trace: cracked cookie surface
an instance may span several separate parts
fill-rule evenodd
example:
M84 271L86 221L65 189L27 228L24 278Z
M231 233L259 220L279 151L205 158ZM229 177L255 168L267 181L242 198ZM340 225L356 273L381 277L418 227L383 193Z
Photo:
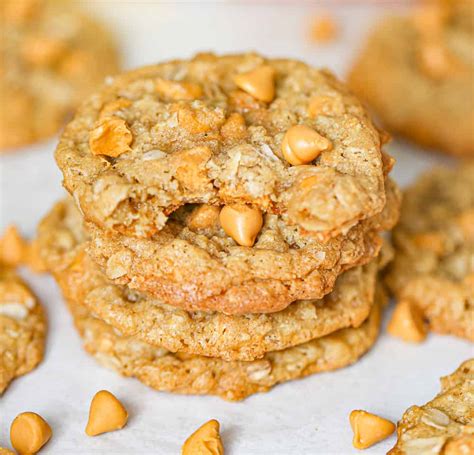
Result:
M2 38L0 42L0 96L2 100L2 108L0 112L0 150L28 144L51 136L57 132L80 102L107 75L115 73L118 68L117 56L112 39L101 26L74 8L74 2L51 0L3 0L0 15L2 27Z
M43 358L46 330L46 320L42 307L30 290L13 270L0 264L0 397L7 388L10 382L17 377L27 373L36 367Z
M419 308L433 331L446 334L451 334L474 340L473 322L474 318L474 162L466 162L454 169L437 169L423 176L410 188L406 190L403 199L400 222L393 232L393 241L396 252L395 259L389 268L387 283L398 299L406 299Z
M261 357L268 351L283 349L324 335L348 326L358 327L366 318L372 305L377 269L386 263L390 253L363 267L354 268L340 276L333 291L323 299L296 301L280 312L262 314L226 315L219 312L188 312L165 304L147 294L134 291L126 287L112 284L86 254L79 222L69 220L65 223L70 205L59 202L40 225L37 239L42 257L60 284L68 299L78 298L86 304L91 312L128 335L132 335L154 345L166 348L171 351L179 351L227 359L251 360Z
M474 156L474 136L471 131L474 120L474 56L472 50L474 46L474 5L472 1L434 3L409 17L390 17L378 24L357 59L348 79L350 87L375 110L389 130L403 134L422 145L435 148L458 156Z
M389 455L429 454L438 455L453 455L470 454L474 452L474 358L466 361L451 375L441 378L441 391L434 399L422 406L413 406L406 411L398 425L398 439L394 448L390 451Z
M380 137L359 101L327 71L318 71L299 61L270 59L254 54L220 56L200 54L189 61L178 60L135 70L110 79L102 89L83 103L61 137L55 156L64 177L64 186L74 197L86 220L105 230L117 231L127 236L149 237L163 228L170 214L183 205L196 203L220 206L238 203L251 205L265 213L280 214L286 223L299 226L326 240L346 231L360 221L381 212L385 204L385 191ZM313 161L293 166L283 157L282 145L286 132L295 125L304 125L321 137L324 150ZM241 81L252 71L265 71L269 93L254 95L261 81Z
M267 391L277 384L317 373L341 368L351 364L368 351L375 342L379 332L381 310L387 298L379 285L376 297L376 301L366 321L359 328L347 328L297 346L279 351L267 353L262 359L249 362L235 361L227 362L219 359L185 354L172 353L163 348L154 347L132 337L127 337L102 321L92 316L82 302L68 298L68 305L74 317L75 324L84 341L84 348L102 364L119 372L125 376L135 377L148 386L157 390L185 394L196 394L217 395L224 399L234 401L243 399L252 394Z

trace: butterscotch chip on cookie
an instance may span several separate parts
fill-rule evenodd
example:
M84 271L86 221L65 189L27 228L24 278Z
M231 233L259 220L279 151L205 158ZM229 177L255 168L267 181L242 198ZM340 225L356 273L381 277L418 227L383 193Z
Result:
M474 136L471 131L474 120L474 60L472 51L474 47L474 10L472 0L449 2L445 1L429 2L419 11L409 17L390 17L378 24L357 59L348 78L350 87L375 110L389 130L403 134L422 145L432 147L454 155L471 157L474 153Z
M163 347L171 351L178 351L222 358L226 360L253 360L261 357L268 351L284 349L330 333L345 327L359 327L367 317L373 304L377 269L383 266L387 259L382 258L364 266L352 269L339 277L333 291L322 299L297 301L281 311L267 314L226 315L219 312L190 312L167 305L147 294L134 291L125 286L113 285L99 268L93 263L84 250L84 232L80 232L80 215L71 203L59 202L40 224L37 240L43 257L58 281L67 299L79 299L87 305L91 312L129 336L133 336L153 345Z
M2 26L2 39L0 45L0 97L2 101L2 108L0 112L0 150L20 146L46 138L56 133L84 97L108 75L116 72L118 68L117 56L113 41L107 32L98 24L76 9L75 2L48 0L3 0L0 15Z
M387 283L398 299L416 307L426 320L430 329L436 332L454 335L474 340L474 167L474 163L465 162L456 169L437 169L425 175L404 193L400 223L394 230L393 235L396 257L389 269Z
M398 425L398 439L394 448L390 451L388 455L430 454L457 455L470 454L474 453L474 358L465 362L451 375L441 378L441 391L435 398L422 406L413 406L406 411Z
M324 241L345 232L359 222L381 212L385 204L385 188L380 136L359 101L330 72L317 70L301 62L281 59L268 59L256 54L216 56L212 54L200 54L189 60L176 60L131 71L110 79L96 94L84 102L63 134L55 156L64 177L64 184L84 214L85 219L101 229L132 237L149 238L165 227L170 214L189 204L205 204L219 206L241 204L271 215L280 215L285 223L310 231ZM285 142L286 133L296 126L298 132ZM322 107L319 111L310 108L319 96Z
M216 358L180 353L173 353L163 348L155 347L141 341L134 337L127 337L118 330L92 315L85 305L71 297L66 300L74 318L75 323L84 341L84 348L102 364L119 372L125 376L135 377L148 386L157 390L185 394L203 394L217 395L227 400L240 400L252 394L267 391L277 384L316 373L341 368L353 363L366 352L375 343L379 330L381 308L386 300L384 291L379 287L375 299L375 303L367 320L359 328L346 328L320 338L290 348L268 353L261 359L248 362L238 361L229 362Z
M46 327L45 315L39 302L25 284L12 269L0 265L0 395L5 391L11 381L17 377L27 373L36 367L43 357Z

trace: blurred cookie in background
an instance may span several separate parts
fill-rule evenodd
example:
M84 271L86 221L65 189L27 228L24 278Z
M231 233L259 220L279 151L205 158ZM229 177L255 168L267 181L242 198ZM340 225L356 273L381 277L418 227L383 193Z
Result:
M28 144L48 137L56 133L81 100L108 75L117 72L119 63L114 40L102 26L76 9L75 3L64 0L2 0L2 7L0 11L1 31L0 48L0 97L2 101L0 112L0 151Z
M473 0L448 1L427 2L408 17L389 17L376 26L349 75L349 83L353 90L367 102L380 117L388 129L406 136L421 145L435 148L447 153L459 156L474 156L474 135L472 131L474 120L474 5Z

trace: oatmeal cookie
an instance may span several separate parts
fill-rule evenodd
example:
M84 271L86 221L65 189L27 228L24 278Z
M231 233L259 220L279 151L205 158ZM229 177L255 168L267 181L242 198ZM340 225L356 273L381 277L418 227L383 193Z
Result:
M113 74L118 70L117 54L111 37L100 25L76 10L74 3L66 0L2 0L0 15L2 38L0 42L0 97L2 104L0 111L0 150L20 146L46 138L56 133L77 106L106 75Z
M39 302L13 269L0 265L0 397L13 379L29 372L36 367L43 358L46 330L46 322L44 312Z
M287 348L330 333L345 327L358 327L367 317L372 306L377 270L384 265L390 257L390 253L363 267L354 268L340 276L333 291L323 299L296 301L280 312L265 314L226 315L219 312L189 312L164 304L149 295L131 290L125 286L113 285L85 253L81 231L73 233L73 228L81 225L72 221L69 225L62 222L68 204L58 203L40 225L38 240L42 256L59 283L67 299L78 299L85 303L93 313L115 327L146 342L169 350L222 358L226 360L252 360L262 357L265 352Z
M403 134L422 145L432 147L454 155L469 156L474 155L474 136L472 132L474 121L474 37L474 2L467 1L433 2L417 13L409 17L390 17L378 24L357 60L348 78L350 87L373 108L389 130Z
M218 56L211 54L200 54L190 60L176 60L131 71L110 79L98 92L83 103L63 133L55 154L57 163L63 174L65 187L74 197L86 220L105 230L111 230L125 235L148 238L163 228L170 214L183 205L199 203L217 206L243 204L260 212L281 215L286 224L298 226L325 240L345 232L360 221L381 212L385 204L385 195L381 138L359 101L328 71L314 69L298 61L266 58L253 54Z
M125 376L135 377L145 384L157 390L185 394L196 394L217 395L224 399L234 401L243 399L252 394L267 391L277 384L306 376L312 374L341 368L353 363L371 348L375 342L379 332L381 307L386 299L383 290L379 287L376 298L377 302L374 306L367 320L358 328L348 328L285 350L267 353L263 359L248 362L236 361L228 362L218 359L207 357L173 353L163 348L155 347L133 338L123 336L120 332L93 316L83 304L73 299L68 299L68 304L74 316L75 323L84 341L84 348L102 364L119 372Z
M460 336L474 341L474 162L463 164L456 169L438 169L424 176L405 192L403 201L400 222L393 232L394 245L396 250L396 257L389 270L386 282L399 300L406 299L421 310L431 329L436 332Z
M394 448L390 451L389 455L429 454L438 455L458 455L474 453L474 358L465 362L451 375L441 378L441 392L431 401L422 406L413 406L406 411L398 425L398 439Z

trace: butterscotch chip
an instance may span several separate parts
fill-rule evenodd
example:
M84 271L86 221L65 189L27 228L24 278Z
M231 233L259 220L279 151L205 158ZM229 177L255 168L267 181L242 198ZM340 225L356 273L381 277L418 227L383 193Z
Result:
M474 341L474 334L472 322L474 311L474 287L470 278L474 272L474 237L472 233L473 228L471 223L474 210L474 162L465 162L457 168L451 169L446 168L434 170L421 177L416 183L406 190L403 200L401 219L393 233L396 256L387 276L387 283L400 302L408 302L420 312L429 329L439 333L456 335Z
M395 308L390 321L387 327L387 332L392 336L400 338L405 341L409 342L418 343L422 342L426 337L426 329L421 312L408 300L403 300L398 302Z
M224 455L224 449L220 435L220 426L218 420L210 420L197 429L185 442L182 448L182 455Z
M332 146L331 142L313 129L304 125L297 125L292 127L286 132L282 142L282 154L289 163L293 165L300 165L310 163L320 155L322 151L329 150Z
M468 157L474 155L474 136L471 131L474 115L474 68L471 51L474 40L474 9L470 1L423 2L422 12L404 17L388 17L376 25L348 77L349 84L357 95L364 99L378 115L390 132L402 134L421 145L455 155ZM407 92L414 96L406 96Z
M46 329L46 322L43 308L26 285L13 270L0 264L0 395L4 392L12 380L33 370L43 358Z
M389 455L422 454L428 453L435 455L465 455L473 453L474 445L474 415L472 411L474 407L474 359L469 359L460 365L456 371L448 376L441 378L441 391L435 398L422 406L411 406L404 414L398 425L397 434L398 438L395 446L389 451Z
M40 451L43 446L49 441L52 435L52 430L48 423L38 414L31 412L25 412L18 415L11 424L10 431L10 435L11 443L15 450L21 455L35 454Z
M233 205L231 206L225 206L221 211L219 217L221 225L225 232L233 238L239 245L249 247L253 246L256 238L261 229L263 222L263 218L259 209L249 207L242 205Z
M121 429L126 425L128 418L128 412L119 400L111 393L105 390L101 390L95 394L91 402L88 422L85 431L88 436L96 436L103 433L114 431Z
M325 241L347 232L350 228L382 211L385 204L385 171L381 148L381 139L363 107L353 95L327 71L319 71L301 62L281 59L268 59L255 54L217 56L210 54L201 54L189 60L173 61L135 70L109 79L82 107L65 130L56 153L57 162L64 175L64 184L82 210L86 219L102 230L133 237L150 239L165 227L170 216L179 209L194 204L226 205L243 204L258 208L262 213L284 217L286 224L296 226ZM303 200L296 192L302 170L294 170L282 156L281 145L286 132L296 124L306 125L322 137L324 160L310 162L307 166L318 171L325 182ZM118 156L112 162L104 159L100 150L84 161L83 154L101 111L109 103L125 97L132 103L114 113L133 133L133 150ZM209 150L206 161L193 173L200 176L190 187L182 186L177 174L184 171L177 158L184 150ZM338 99L327 118L315 117L307 111L308 103L316 96ZM190 95L162 96L162 92L189 91ZM193 83L203 89L200 98L194 98L196 94ZM123 141L128 151L129 141Z
M80 11L78 2L41 0L2 0L1 4L2 44L0 48L0 97L3 105L0 111L0 150L14 148L44 139L58 132L68 118L94 87L101 84L105 76L117 72L118 61L113 40L103 28Z
M361 410L353 410L350 415L350 422L354 435L353 442L353 446L358 449L365 449L385 439L395 431L396 427L392 422L369 412Z
M23 261L27 247L27 243L20 234L16 226L10 225L5 230L2 237L0 237L0 262L9 266L19 266Z
M131 150L130 145L132 143L133 137L131 132L128 128L126 123L123 119L116 117L110 117L99 121L89 135L89 145L91 152L96 155L103 155L110 156L115 158Z

